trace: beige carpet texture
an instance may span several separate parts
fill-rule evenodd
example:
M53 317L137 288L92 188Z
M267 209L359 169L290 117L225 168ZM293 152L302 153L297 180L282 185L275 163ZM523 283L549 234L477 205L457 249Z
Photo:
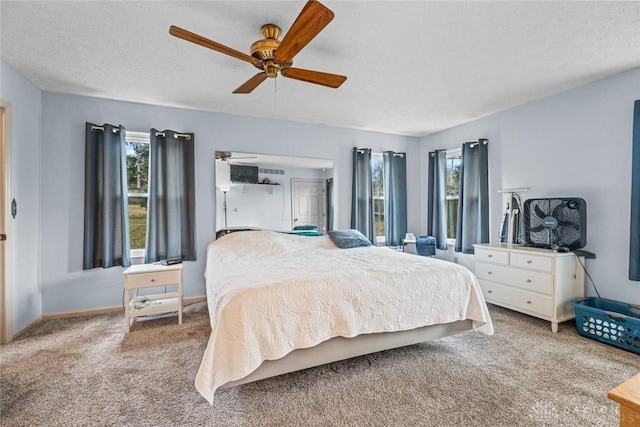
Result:
M493 337L474 332L334 363L217 392L213 408L198 393L193 384L211 330L205 301L185 307L184 324L178 326L176 316L135 322L129 335L124 333L124 314L118 313L44 321L0 349L0 426L16 426L492 426L618 426L618 405L606 397L608 391L640 371L640 356L577 335L573 321L562 323L558 334L552 333L548 322L489 305L496 331Z

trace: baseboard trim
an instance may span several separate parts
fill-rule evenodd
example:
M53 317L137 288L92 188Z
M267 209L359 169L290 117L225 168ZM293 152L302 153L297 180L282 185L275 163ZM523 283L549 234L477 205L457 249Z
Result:
M76 317L102 314L120 311L124 311L122 306L109 306L111 307L106 307L91 309L46 314L41 317L41 320L46 320ZM195 303L206 300L207 296L197 296L195 297L183 298L183 306L189 305Z
M29 322L13 333L12 341L13 340L14 340L31 328L35 326L40 323L43 319L43 316L38 316Z

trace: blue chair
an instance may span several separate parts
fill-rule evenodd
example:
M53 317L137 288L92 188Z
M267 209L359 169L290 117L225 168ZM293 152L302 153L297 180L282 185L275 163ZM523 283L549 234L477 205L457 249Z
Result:
M436 239L431 236L420 236L416 238L416 251L418 255L425 256L436 256Z

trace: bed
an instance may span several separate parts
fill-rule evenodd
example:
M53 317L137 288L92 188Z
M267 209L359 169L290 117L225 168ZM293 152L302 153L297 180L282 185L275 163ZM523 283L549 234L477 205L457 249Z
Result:
M208 305L212 330L196 379L196 389L213 405L216 388L233 386L348 358L474 330L491 335L493 327L478 281L470 271L459 265L436 259L407 254L383 247L364 246L341 250L328 236L303 236L264 230L249 230L224 235L208 245L205 275Z

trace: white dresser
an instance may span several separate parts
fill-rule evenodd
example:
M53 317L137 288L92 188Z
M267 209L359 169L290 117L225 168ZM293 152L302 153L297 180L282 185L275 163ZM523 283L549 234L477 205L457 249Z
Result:
M574 318L574 312L570 302L575 299L584 297L584 271L576 255L572 253L558 253L551 250L504 244L475 244L475 274L479 280L485 298L487 302L550 321L552 331L557 332L559 323Z

